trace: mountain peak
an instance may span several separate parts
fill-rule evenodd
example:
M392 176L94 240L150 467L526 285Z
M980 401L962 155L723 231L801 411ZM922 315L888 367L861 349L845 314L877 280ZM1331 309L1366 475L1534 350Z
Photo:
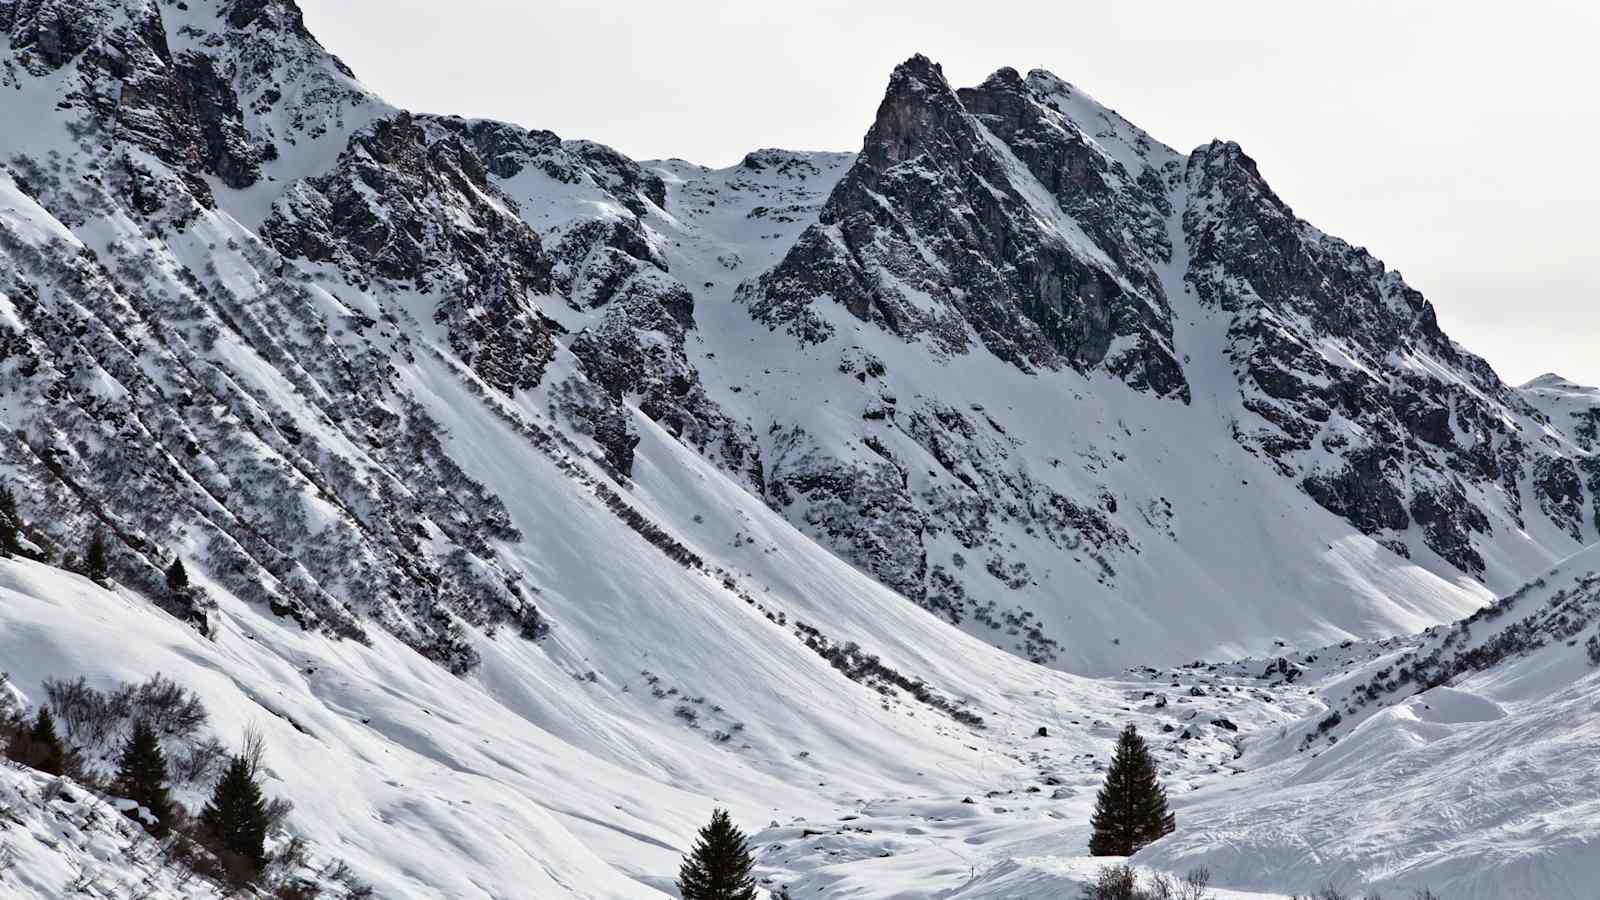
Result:
M1007 66L999 68L989 75L980 86L981 89L999 89L1020 90L1024 88L1024 81L1015 68Z
M914 90L921 89L917 86L931 88L949 88L940 65L921 53L917 53L895 67L891 77L891 92L897 83Z
M1554 387L1579 387L1576 383L1555 372L1545 372L1520 386L1525 389Z
M1595 386L1581 384L1554 372L1547 372L1521 385L1519 389L1528 392L1540 392L1579 395L1600 395L1600 389Z
M299 35L311 37L305 26L303 12L294 0L225 0L223 7L227 22L230 28L241 30L254 26L266 29L294 32Z

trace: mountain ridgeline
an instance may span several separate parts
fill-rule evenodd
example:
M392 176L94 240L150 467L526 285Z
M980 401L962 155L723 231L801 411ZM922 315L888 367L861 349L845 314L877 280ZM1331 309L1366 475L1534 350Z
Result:
M114 578L149 590L204 630L211 615L203 590L170 595L159 586L175 553L217 584L312 629L360 641L379 627L458 673L477 664L472 635L506 629L533 641L564 625L541 611L537 537L513 522L505 483L477 463L461 421L510 430L672 564L701 569L747 599L760 592L732 553L784 551L684 526L697 509L659 516L674 459L640 437L653 428L711 463L749 498L915 604L1009 651L1064 669L1096 673L1138 660L1404 630L1460 616L1600 536L1600 396L1552 377L1518 389L1440 331L1431 304L1379 260L1297 218L1238 144L1216 141L1180 154L1052 74L1001 69L977 87L956 89L921 55L898 66L858 153L755 151L730 169L632 160L603 145L503 123L410 113L380 100L310 34L293 0L0 0L0 102L13 126L0 136L0 461L37 554L66 561L98 530L109 535Z

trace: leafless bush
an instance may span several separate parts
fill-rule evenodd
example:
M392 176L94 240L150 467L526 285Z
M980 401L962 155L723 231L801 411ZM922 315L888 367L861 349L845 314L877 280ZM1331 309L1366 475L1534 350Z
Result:
M321 873L323 878L339 884L345 888L347 898L351 900L366 900L374 895L374 890L371 885L360 879L344 860L339 859L331 862Z
M274 855L271 861L271 865L286 874L291 873L307 864L308 860L307 845L305 839L299 835L295 835Z
M1351 896L1329 884L1317 892L1306 895L1302 898L1298 895L1291 895L1290 900L1352 900Z
M137 715L146 719L159 733L176 738L190 738L207 722L208 714L198 696L172 680L157 673L137 687L132 704Z
M250 777L254 779L258 778L266 753L266 743L264 734L258 726L252 724L245 727L242 735L240 755L248 764Z
M1131 867L1123 865L1105 867L1101 869L1095 882L1085 888L1084 900L1147 900L1138 886L1136 873Z
M93 895L98 893L99 872L91 868L87 862L80 862L75 864L74 874L66 886L65 890L70 893Z
M208 737L191 744L185 751L173 755L169 761L174 782L203 784L208 782L221 763L228 755L228 748L215 737Z
M108 694L89 686L86 678L81 676L75 681L61 681L51 678L44 679L43 686L48 702L67 740L79 745L102 746L129 713L130 692L119 691Z
M70 741L81 746L104 748L129 719L143 717L163 736L185 740L192 739L207 720L207 713L199 697L172 680L157 673L141 684L124 683L107 693L90 686L82 675L74 681L44 680L44 688L48 702Z
M1148 887L1141 887L1135 870L1125 865L1102 867L1094 884L1085 888L1084 900L1210 900L1214 897L1209 888L1211 877L1210 870L1203 867L1192 869L1180 880L1159 872L1151 876Z
M286 798L280 797L274 797L266 803L265 813L269 829L281 826L293 810L294 804Z
M1179 884L1176 896L1180 900L1208 900L1213 896L1209 889L1212 876L1208 867L1197 867L1190 870Z

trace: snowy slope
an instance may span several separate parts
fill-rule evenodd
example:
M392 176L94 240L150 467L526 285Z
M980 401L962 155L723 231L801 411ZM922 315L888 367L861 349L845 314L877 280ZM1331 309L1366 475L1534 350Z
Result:
M989 725L971 731L915 703L850 682L798 642L759 639L772 625L709 585L650 596L604 623L613 636L594 681L579 676L595 662L574 639L534 652L512 637L484 644L482 671L461 679L380 636L369 649L308 634L245 603L222 596L214 642L138 598L35 563L0 560L0 653L16 687L35 691L43 678L81 672L98 685L159 671L197 691L212 713L211 728L230 741L248 724L262 728L268 738L267 792L296 802L290 823L319 859L344 858L385 897L648 897L669 886L679 856L713 803L727 806L759 836L761 876L798 894L824 884L873 896L908 895L967 884L966 896L1007 896L1015 854L1079 856L1088 802L1131 697L1143 696L1146 683L1095 682L1048 671L971 641L852 573L844 583L788 575L797 586L859 590L856 603L831 608L841 638L853 634L848 622L903 610L893 661L950 676L934 684L970 699ZM1154 710L1146 697L1135 720L1155 732L1165 723L1206 732L1184 747L1160 750L1173 785L1207 782L1236 752L1228 732L1193 723L1226 714L1249 728L1278 726L1294 713L1239 697L1193 698L1173 689L1173 705ZM873 824L871 859L890 846L901 859L895 867L845 865L860 857L828 855L829 869L813 869L836 840L801 837L808 830L827 835L851 817ZM76 852L31 850L26 877L3 881L30 897L57 897L63 871L75 874ZM1095 863L1040 860L1053 890L1094 874ZM108 882L131 875L123 850L106 849L92 866ZM691 636L670 631L672 620L699 615L730 619ZM677 695L656 699L642 670L648 664ZM744 723L728 743L706 734L724 719ZM702 716L693 728L672 714L685 701ZM606 589L598 577L585 585L584 602ZM938 841L917 837L942 819ZM970 864L951 869L950 847ZM719 643L749 628L748 640Z
M1279 735L1261 734L1242 761L1256 771L1196 795L1185 829L1141 854L1139 860L1170 869L1204 862L1228 884L1306 891L1327 884L1376 887L1391 892L1429 887L1441 896L1480 900L1508 897L1577 897L1590 895L1596 877L1600 831L1593 758L1600 693L1600 549L1591 547L1472 618L1407 639L1326 649L1288 656L1336 720L1319 712Z
M799 896L1053 896L1094 875L1083 825L1110 741L1128 719L1153 732L1185 829L1162 847L1207 845L1215 793L1248 782L1262 802L1300 784L1282 773L1328 709L1304 687L1169 665L1407 633L1457 619L1596 538L1595 395L1549 379L1514 390L1436 329L1430 306L1380 263L1295 218L1233 144L1175 152L1055 75L1002 70L978 87L955 90L920 56L899 68L860 154L757 150L729 169L630 160L603 146L501 123L408 113L382 102L308 33L290 0L0 0L0 104L27 127L0 131L0 467L42 561L0 561L0 666L35 701L43 678L85 675L100 685L160 670L202 694L224 740L254 722L268 731L273 780L319 859L344 858L385 897L669 897L678 857L715 804L759 834L761 876ZM52 896L86 850L29 850L23 896ZM66 574L94 530L111 538L115 592ZM1422 875L1455 883L1471 834L1453 826ZM1204 850L1230 888L1282 887L1246 862ZM175 596L160 578L176 555L203 589ZM1542 760L1566 768L1585 733L1566 728ZM104 835L109 878L127 838ZM1549 851L1566 861L1585 849L1560 835ZM1191 851L1151 856L1177 870ZM5 790L36 791L10 771Z

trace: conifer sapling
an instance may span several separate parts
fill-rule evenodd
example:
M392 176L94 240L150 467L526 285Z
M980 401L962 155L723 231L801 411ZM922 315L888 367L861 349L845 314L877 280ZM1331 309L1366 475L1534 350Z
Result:
M109 576L109 565L105 540L103 534L97 530L93 534L85 556L85 573L89 578L98 582L105 582Z
M137 819L153 834L160 836L169 829L172 809L167 783L168 777L167 762L156 733L145 718L136 721L119 757L118 770L112 789L115 794L135 802L148 811L155 821L151 822L139 816L137 809L128 810L129 816Z
M751 875L753 860L743 834L731 821L725 810L716 809L708 825L700 830L697 842L680 867L678 884L683 900L754 900L756 893L755 883Z
M189 580L186 569L183 564L181 558L175 557L173 562L167 569L165 575L168 589L171 593L180 594L186 591L189 587Z
M1098 794L1091 822L1090 854L1097 856L1129 856L1175 829L1175 819L1168 809L1165 790L1158 781L1156 767L1145 743L1133 724L1129 724L1122 732L1104 784Z
M214 788L211 799L202 810L199 821L214 850L243 863L248 867L247 876L259 873L266 863L265 840L268 827L268 817L262 791L252 776L251 762L241 755L235 755Z
M19 537L21 521L17 513L16 498L9 486L0 486L0 555L8 556L21 550Z
M16 731L7 750L8 757L29 767L57 776L64 774L67 766L67 756L64 743L60 740L55 730L53 718L47 706L40 706L33 725Z

